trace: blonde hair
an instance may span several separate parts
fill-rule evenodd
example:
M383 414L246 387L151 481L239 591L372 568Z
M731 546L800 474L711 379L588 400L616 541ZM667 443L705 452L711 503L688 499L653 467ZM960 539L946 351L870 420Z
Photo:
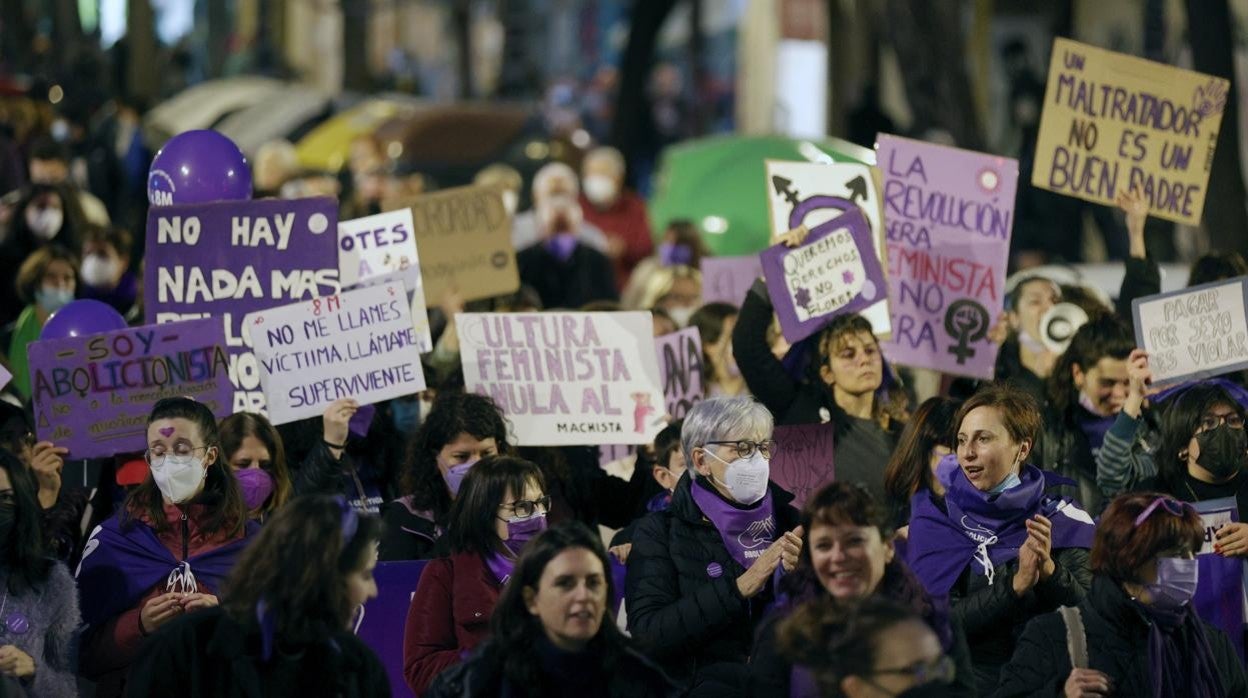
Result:
M641 309L651 309L661 300L670 293L678 280L690 279L697 283L701 288L702 280L701 272L695 268L682 265L676 266L660 267L653 270L644 282L639 304Z

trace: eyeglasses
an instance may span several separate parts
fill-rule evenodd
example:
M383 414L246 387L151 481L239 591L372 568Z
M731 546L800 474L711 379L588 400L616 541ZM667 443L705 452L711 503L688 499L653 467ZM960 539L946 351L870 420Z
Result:
M736 453L738 458L748 458L752 456L756 449L762 454L764 458L770 459L777 451L778 445L774 439L766 439L758 442L747 440L721 441L708 441L705 445L729 445L733 447Z
M1216 415L1210 414L1202 416L1200 423L1200 431L1210 431L1223 424L1233 429L1243 429L1245 426L1245 418L1237 413L1231 413L1224 415Z
M144 458L149 466L158 466L163 464L165 457L170 454L162 447L148 448L144 453ZM172 453L175 457L184 457L192 455L195 451L207 449L211 447L207 445L195 447L180 443L174 446Z
M517 500L508 504L504 504L499 507L502 509L507 509L513 512L518 518L527 518L539 510L543 513L549 512L551 501L550 495L546 495L534 500Z
M931 662L919 662L907 667L902 667L872 670L871 675L896 675L913 677L916 685L923 685L929 683L949 683L953 681L957 669L952 659L946 655L942 655Z
M1163 507L1169 513L1177 517L1184 517L1189 506L1188 504L1169 497L1158 497L1151 503L1138 515L1134 521L1134 527L1139 527L1159 507Z

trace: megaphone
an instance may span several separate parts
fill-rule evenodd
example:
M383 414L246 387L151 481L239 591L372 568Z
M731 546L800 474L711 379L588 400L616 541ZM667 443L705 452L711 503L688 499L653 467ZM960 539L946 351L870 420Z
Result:
M1088 315L1080 306L1065 302L1056 304L1045 313L1040 322L1040 339L1047 349L1054 354L1063 354L1068 347L1074 335L1079 328L1088 322Z

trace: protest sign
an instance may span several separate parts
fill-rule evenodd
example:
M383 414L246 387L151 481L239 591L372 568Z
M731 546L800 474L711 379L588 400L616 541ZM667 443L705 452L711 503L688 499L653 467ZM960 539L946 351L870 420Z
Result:
M186 395L206 405L218 418L231 414L233 388L229 380L229 361L224 327L218 319L201 319L156 326L145 326L92 335L38 341L30 344L29 357L35 421L39 438L69 449L69 459L108 457L118 453L144 450L146 442L146 421L153 405L160 399Z
M776 426L772 436L777 442L777 450L770 462L770 474L771 480L796 497L792 505L800 510L807 498L820 488L835 479L833 456L835 425L831 423Z
M418 268L414 268L364 279L349 288L344 287L344 291L377 286L390 286L403 287L406 291L418 352L423 354L433 350L431 331L423 289Z
M230 355L230 379L234 387L231 411L264 411L265 404L259 381L259 370L243 325L243 317L248 313L322 295L330 295L340 291L336 235L337 201L326 197L292 200L269 199L151 207L147 220L144 292L145 320L152 324L207 317L221 318Z
M877 261L882 265L885 258L883 219L881 209L879 172L871 166L854 163L817 163L767 160L767 188L772 235L777 236L805 225L813 237L823 233L833 220L852 210L860 209L870 227ZM869 320L876 336L886 337L892 331L887 299L882 292L875 302L862 309L861 314Z
M386 203L386 207L407 206L411 212L425 296L429 303L440 304L447 291L454 290L464 302L516 292L520 284L514 249L511 242L511 219L502 203L501 191L497 188L473 186L448 189L420 196L410 201Z
M757 255L737 257L704 257L701 262L703 304L714 302L726 302L738 307L742 305L746 294L755 281L763 275L761 262Z
M0 390L6 387L12 378L12 375L6 367L0 364Z
M874 253L872 232L863 213L857 209L852 209L811 232L801 246L793 249L781 244L763 251L760 255L768 290L785 338L792 344L819 331L832 316L863 310L885 296L888 287L879 260Z
M1156 383L1167 383L1201 379L1248 368L1248 276L1133 300L1132 305L1137 346L1149 352L1149 365Z
M655 338L655 342L668 415L673 419L682 419L696 403L705 397L703 355L700 335L696 327L692 327Z
M546 446L650 443L665 423L663 393L653 335L651 314L644 312L551 312L543 313L516 313L456 314L456 320L466 389L492 397L511 423L518 446Z
M882 346L886 355L896 363L982 379L993 378L998 347L987 334L1001 312L1019 166L1015 160L881 134L877 139L878 161L884 177L883 199L888 256L888 276L893 334Z
M1201 618L1226 632L1238 651L1241 661L1245 658L1244 635L1245 607L1248 602L1248 577L1245 573L1245 560L1237 557L1224 557L1214 552L1213 545L1217 531L1226 524L1240 521L1236 498L1223 498L1192 503L1200 514L1205 531L1204 545L1197 554L1198 568L1198 585L1192 606Z
M377 589L377 595L365 603L355 620L355 632L358 638L376 654L386 671L390 684L392 698L409 698L413 695L407 685L404 675L403 647L408 609L428 560L380 562L374 566L373 575Z
M267 400L270 421L276 425L321 415L330 402L350 397L365 405L425 390L425 383L417 343L404 290L400 284L370 287L249 314L246 321L260 366L261 383Z
M1116 196L1138 186L1148 201L1150 215L1194 226L1199 225L1220 124L1228 95L1228 80L1082 44L1063 38L1054 40L1031 180L1034 186L1101 204L1114 205Z
M376 276L419 268L416 243L413 231L411 209L404 209L338 222L338 237L340 280L343 287L353 286L361 280Z

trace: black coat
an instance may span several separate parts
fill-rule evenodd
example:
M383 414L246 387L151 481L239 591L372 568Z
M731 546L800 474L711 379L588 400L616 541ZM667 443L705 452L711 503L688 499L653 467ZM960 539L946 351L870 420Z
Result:
M544 243L537 243L517 253L517 265L521 283L532 288L538 295L546 309L562 308L576 309L595 301L614 301L619 299L613 268L609 259L602 253L590 247L578 243L568 260L561 261L548 251Z
M368 698L391 695L384 667L370 649L348 631L335 633L332 640L337 650L328 641L294 648L279 645L270 661L261 661L261 636L256 626L242 627L218 607L196 612L170 622L149 637L140 658L131 666L126 695L141 698L153 696L178 696L182 698L270 698L284 696L334 695L344 698Z
M487 642L468 659L443 671L431 684L423 698L482 698L486 696L497 696L501 698L533 694L556 698L575 693L565 681L544 671L542 685L530 687L528 692L515 691L504 676L502 651L492 642ZM593 694L607 698L663 698L680 695L661 670L641 654L626 646L619 658L619 664L611 674L598 677L602 686ZM589 669L601 667L601 661L593 662ZM604 622L610 622L609 616Z
M636 523L627 567L626 602L629 630L642 649L662 666L675 681L691 686L715 680L732 684L745 678L743 665L750 654L755 628L776 596L770 587L748 600L741 596L736 581L746 570L730 555L719 533L694 502L690 487L695 486L687 472L676 486L669 510L649 514ZM772 483L771 488L778 535L797 526L799 515L790 503L794 497ZM712 664L735 664L735 672L718 667L707 670ZM713 564L720 566L715 576Z
M1073 499L1092 516L1098 517L1107 503L1097 483L1097 466L1088 438L1078 424L1080 416L1091 416L1082 407L1077 405L1062 413L1052 409L1046 410L1043 434L1032 455L1032 459L1038 467L1075 481L1075 486L1060 486L1057 491L1063 496Z
M1148 621L1146 616L1112 580L1098 576L1086 598L1078 604L1085 630L1089 667L1107 674L1114 683L1114 696L1150 696L1154 693L1148 666ZM1028 623L1020 638L1012 658L1001 673L1001 686L994 696L1060 696L1062 688L1073 668L1067 647L1065 622L1057 612L1037 617ZM1203 627L1213 653L1215 664L1228 696L1243 697L1248 695L1243 665L1225 634L1203 621L1198 621Z

